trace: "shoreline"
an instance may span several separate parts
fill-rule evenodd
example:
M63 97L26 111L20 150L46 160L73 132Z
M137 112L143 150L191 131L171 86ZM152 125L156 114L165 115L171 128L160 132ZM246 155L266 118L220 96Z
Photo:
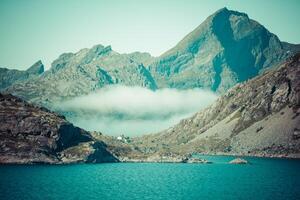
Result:
M169 163L196 164L214 164L214 162L209 161L211 160L206 160L206 158L201 158L201 156L205 156L228 157L234 157L231 159L240 158L261 158L270 159L291 160L300 160L300 157L299 157L292 155L286 155L288 156L282 155L254 155L232 154L205 154L201 153L203 154L198 154L200 159L203 159L203 162L184 162L181 160L173 160L166 158L165 159L165 160L161 159L153 160L145 158L145 159L134 159L127 158L125 159L119 158L119 162L101 162L97 163L87 162L58 162L56 163L42 162L2 162L1 161L0 166L19 165L55 165L53 166L66 165L87 164L96 164L117 163L161 163L161 164L165 163Z

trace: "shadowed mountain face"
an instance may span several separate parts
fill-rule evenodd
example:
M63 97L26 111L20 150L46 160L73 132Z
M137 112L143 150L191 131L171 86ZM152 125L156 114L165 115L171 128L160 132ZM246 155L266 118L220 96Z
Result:
M160 133L146 136L136 139L135 143L142 152L163 153L177 153L182 154L194 152L213 154L236 154L262 156L275 156L300 157L300 57L299 53L286 62L282 64L279 68L268 71L244 83L235 86L222 96L212 105L200 112L196 113L193 117L183 120L178 124Z
M290 45L285 48L277 36L271 33L256 21L249 19L246 14L228 10L225 8L218 11L209 17L199 26L189 34L173 48L162 55L149 67L159 87L189 88L202 87L210 89L214 91L224 92L237 83L244 81L257 75L269 67L281 61L291 54L292 56L292 51L298 49L297 46ZM287 53L288 49L293 49Z
M83 49L76 53L64 53L52 63L51 69L39 76L28 79L18 75L18 71L11 71L1 75L1 89L6 88L14 82L6 91L33 102L50 107L55 102L90 93L106 85L117 84L129 86L140 86L149 88L153 90L165 87L183 89L202 88L223 93L236 84L253 77L264 71L271 66L275 67L279 63L298 50L300 50L300 46L281 42L277 37L257 22L248 18L246 14L228 10L224 8L209 16L202 24L189 34L173 48L157 58L153 58L150 54L137 52L129 54L120 54L112 50L110 46L97 45L89 49Z
M18 98L11 95L2 95L0 92L0 163L59 163L82 162L116 162L118 160L106 150L106 145L100 141L95 141L91 135L84 130L74 126L70 123L66 121L64 117L56 114L44 108L36 107Z

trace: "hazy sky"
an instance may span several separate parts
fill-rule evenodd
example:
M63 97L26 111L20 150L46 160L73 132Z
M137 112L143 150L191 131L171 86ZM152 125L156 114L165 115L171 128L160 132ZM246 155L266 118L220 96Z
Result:
M48 69L51 62L64 52L75 52L82 48L90 47L96 44L111 45L114 51L122 52L145 51L157 56L172 47L187 34L200 24L206 17L222 7L245 12L252 18L258 21L278 36L282 40L294 43L300 43L300 30L299 26L300 12L300 0L275 0L269 1L253 0L249 1L243 0L222 1L212 0L203 1L197 0L153 0L149 1L143 0L56 0L0 0L0 67L24 69L41 59Z

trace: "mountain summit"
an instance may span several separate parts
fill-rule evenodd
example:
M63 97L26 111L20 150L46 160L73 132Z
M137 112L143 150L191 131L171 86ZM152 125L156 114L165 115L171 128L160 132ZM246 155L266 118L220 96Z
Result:
M1 89L8 87L7 92L14 94L27 100L47 106L54 102L90 93L107 85L116 84L146 87L153 90L161 88L176 88L181 89L202 88L223 93L236 84L256 76L270 67L275 67L291 55L300 50L300 46L281 42L276 35L272 34L263 26L249 18L247 14L222 8L209 17L193 31L186 36L174 47L156 59L147 53L136 52L128 54L121 54L112 50L111 46L96 45L89 49L83 49L76 53L64 53L52 63L51 69L39 76L21 81L17 81L14 85L12 80ZM37 62L33 67L33 71L39 71L41 63Z
M185 37L174 47L159 57L155 63L150 66L151 71L157 83L158 87L191 88L198 87L210 89L214 91L224 92L237 83L253 77L257 75L268 67L281 61L294 52L285 49L277 36L269 32L266 28L255 21L249 18L247 14L229 10L224 8L219 10L209 17L199 26Z
M26 70L25 71L21 70L10 69L4 68L0 68L0 90L2 90L8 87L17 82L22 82L30 79L34 77L39 76L44 72L44 67L43 63L39 60Z

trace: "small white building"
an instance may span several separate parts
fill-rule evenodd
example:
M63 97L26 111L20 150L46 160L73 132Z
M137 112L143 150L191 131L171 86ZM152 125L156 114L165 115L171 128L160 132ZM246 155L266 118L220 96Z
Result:
M123 140L123 139L120 135L119 137L118 135L117 140Z
M128 143L128 141L129 137L125 137L123 134L119 136L118 135L117 140L127 143Z

